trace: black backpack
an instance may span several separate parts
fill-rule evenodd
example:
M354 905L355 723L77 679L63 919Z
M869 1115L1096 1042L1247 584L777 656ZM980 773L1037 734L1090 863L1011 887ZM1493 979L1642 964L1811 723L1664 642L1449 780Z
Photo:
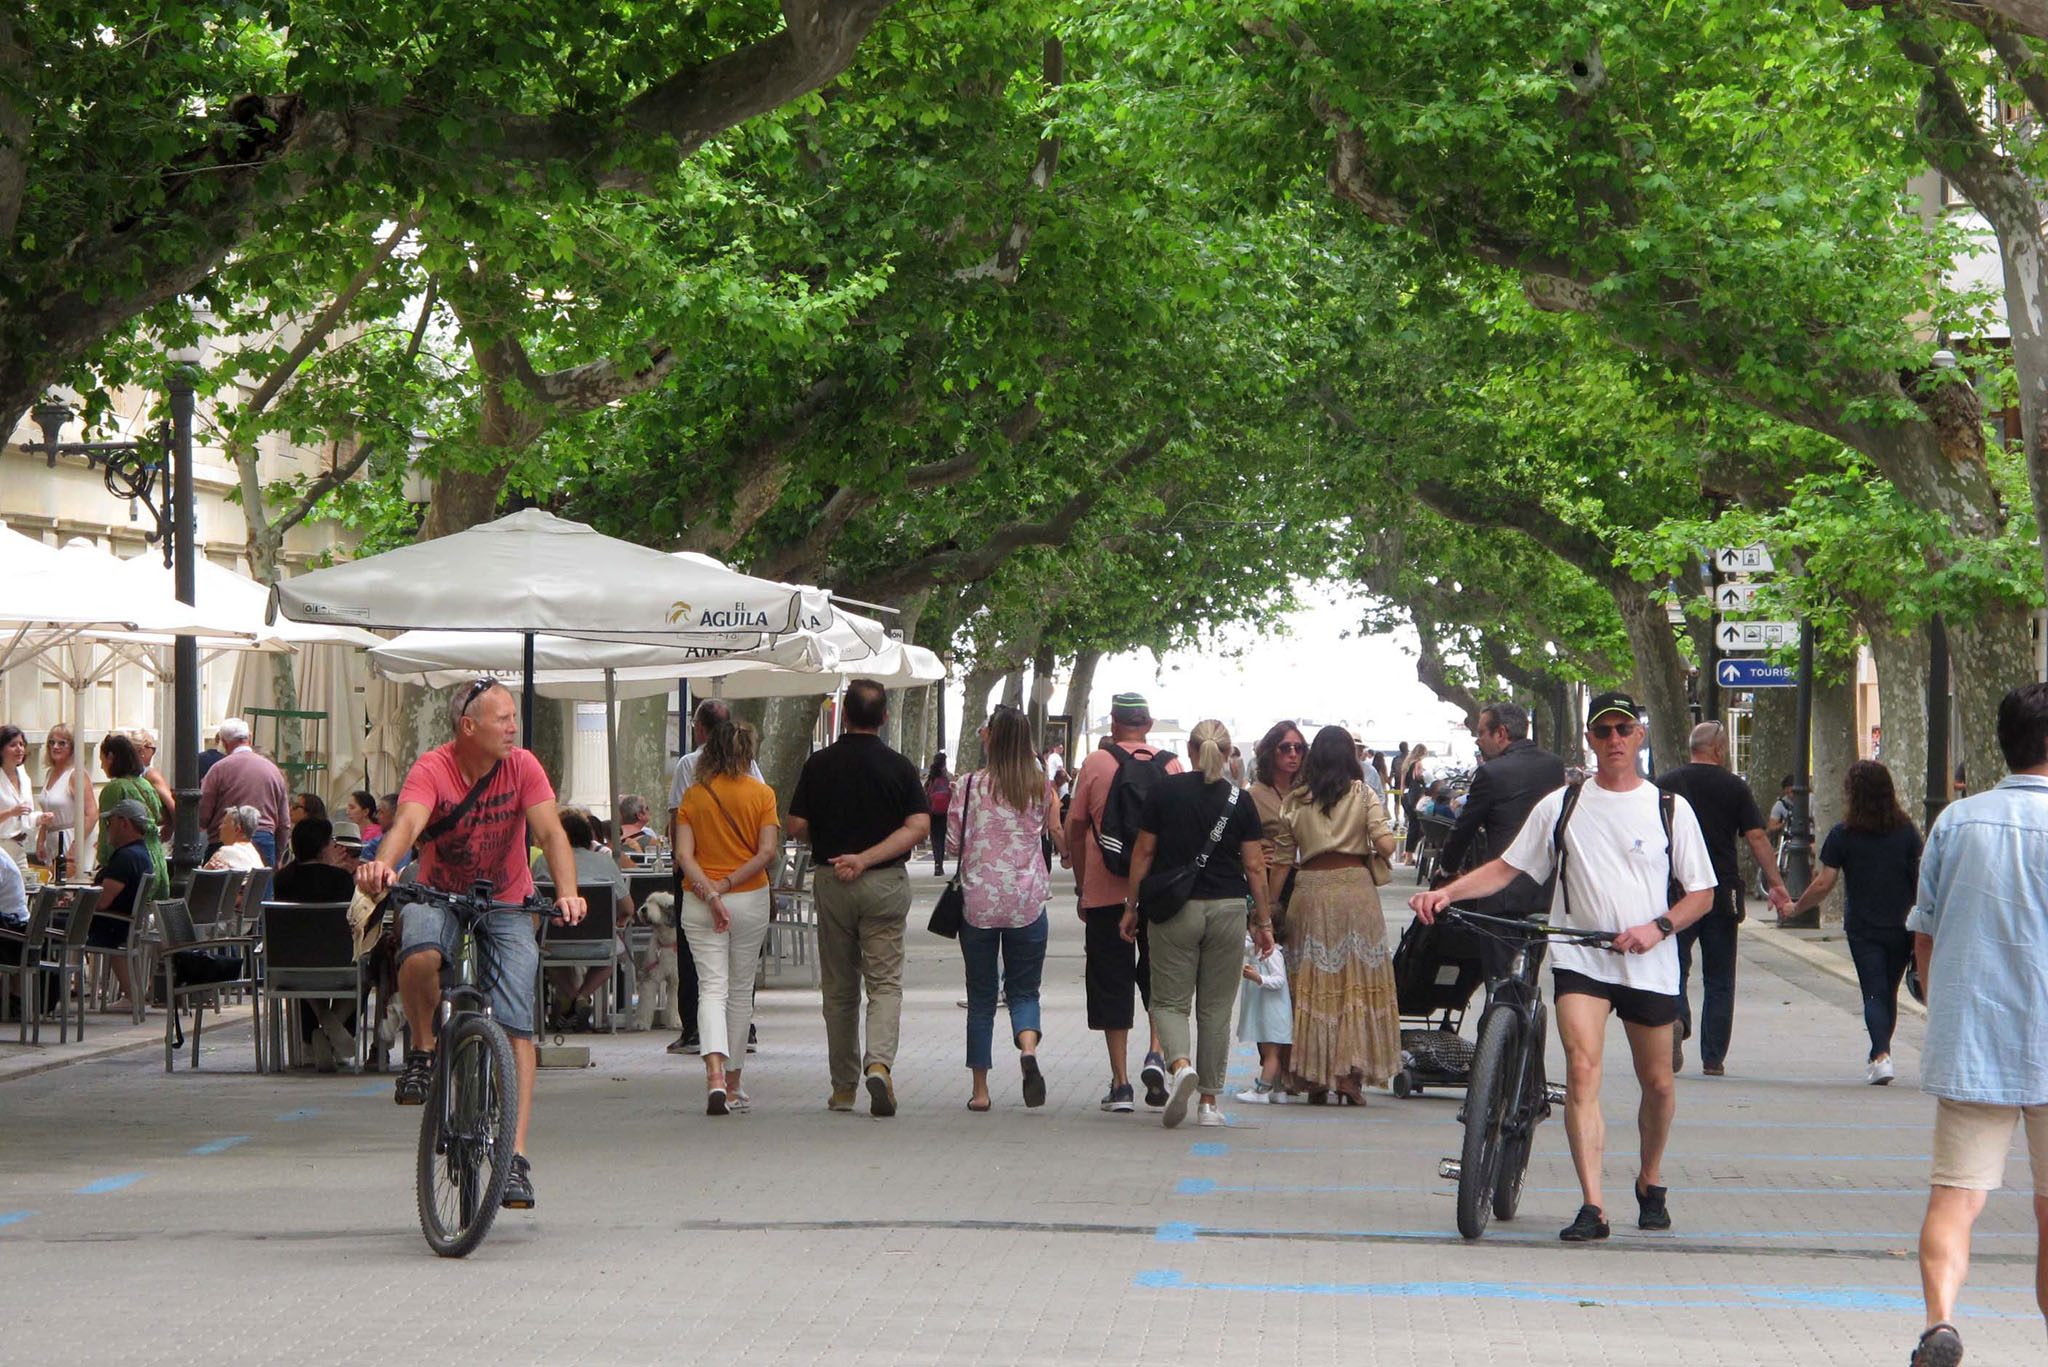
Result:
M1116 877L1128 876L1142 812L1150 795L1167 776L1167 765L1178 759L1175 754L1159 749L1148 760L1140 760L1112 740L1104 739L1100 747L1113 755L1119 767L1107 793L1102 817L1094 836L1105 868Z
M1568 923L1570 916L1569 895L1564 876L1567 853L1564 836L1585 784L1583 780L1567 785L1552 835L1555 864L1554 876L1556 889L1564 907L1564 918ZM1672 835L1675 806L1675 795L1659 788L1659 811L1667 848L1667 907L1674 905L1687 894L1675 877L1673 839Z

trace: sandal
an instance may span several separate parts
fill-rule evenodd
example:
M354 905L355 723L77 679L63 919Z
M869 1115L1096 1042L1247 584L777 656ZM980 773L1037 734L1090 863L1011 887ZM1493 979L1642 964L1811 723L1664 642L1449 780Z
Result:
M706 1115L719 1116L730 1114L728 1094L724 1087L712 1087L707 1091Z
M1959 1334L1952 1324L1941 1322L1927 1328L1920 1337L1910 1360L1909 1367L1956 1367L1963 1361L1963 1349Z
M1023 1077L1022 1090L1026 1106L1032 1108L1043 1107L1047 1098L1047 1086L1035 1055L1025 1054L1020 1059Z
M992 1106L992 1100L988 1099L976 1100L970 1099L966 1106L970 1112L983 1113L990 1111Z

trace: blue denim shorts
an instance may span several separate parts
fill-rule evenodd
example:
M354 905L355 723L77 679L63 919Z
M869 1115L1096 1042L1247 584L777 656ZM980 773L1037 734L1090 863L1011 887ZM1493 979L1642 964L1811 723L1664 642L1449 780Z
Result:
M534 1035L540 945L533 914L508 908L477 919L473 929L479 943L479 985L489 1001L492 1016L511 1037L530 1038ZM437 906L417 902L402 909L398 962L425 950L438 950L445 970L456 964L461 925L452 914Z

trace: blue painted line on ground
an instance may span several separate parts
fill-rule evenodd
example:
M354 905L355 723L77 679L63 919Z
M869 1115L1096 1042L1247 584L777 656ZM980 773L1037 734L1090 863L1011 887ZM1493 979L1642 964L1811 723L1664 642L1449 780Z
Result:
M391 1084L379 1082L348 1093L347 1097L356 1098L371 1097L389 1095L392 1090Z
M278 1123L285 1123L301 1121L324 1113L321 1108L309 1107L280 1114L274 1117L274 1121Z
M1225 1156L1231 1147L1228 1143L1216 1142L1196 1142L1191 1145L1190 1152L1191 1156L1202 1157L1214 1157Z
M1832 1163L1857 1162L1899 1162L1923 1165L1932 1160L1925 1154L1851 1155L1799 1153L1687 1152L1669 1157L1689 1161L1728 1160L1767 1162L1799 1162L1822 1166ZM1390 1144L1381 1145L1349 1146L1240 1146L1240 1152L1249 1154L1318 1155L1407 1153L1414 1152L1412 1144ZM1559 1162L1568 1161L1568 1154L1559 1152L1551 1155L1535 1154L1537 1162L1549 1156ZM1191 1150L1194 1156L1217 1156L1206 1151L1208 1147L1197 1143ZM1247 1120L1246 1127L1255 1127ZM1226 1150L1229 1145L1217 1146Z
M205 1156L220 1153L249 1141L250 1136L229 1136L199 1146L189 1151L191 1156Z
M82 1195L91 1195L104 1194L125 1188L144 1179L148 1174L144 1172L133 1172L99 1179L76 1190L73 1194Z
M0 1227L18 1223L33 1217L40 1212L29 1210L19 1211L0 1211Z
M1418 1189L1412 1184L1317 1185L1313 1184L1221 1184L1206 1178L1184 1178L1177 1184L1175 1195L1204 1195L1221 1192L1271 1194L1296 1193L1384 1193L1413 1192ZM1926 1200L1925 1188L1894 1189L1888 1188L1797 1188L1731 1184L1723 1187L1671 1187L1673 1198L1688 1198L1708 1195L1723 1196L1880 1196L1909 1197L1917 1201ZM1574 1186L1554 1188L1524 1188L1531 1193L1580 1195L1580 1189ZM1992 1195L2016 1196L2026 1194L2007 1190Z
M1300 1237L1435 1241L1453 1236L1450 1228L1413 1230L1377 1229L1310 1230L1212 1227L1189 1222L1167 1222L1155 1229L1155 1243L1192 1243L1204 1238L1293 1238ZM1646 1242L1693 1240L1734 1241L1756 1240L1885 1241L1910 1245L1918 1238L1918 1230L1863 1231L1775 1230L1713 1230L1630 1235ZM1487 1242L1502 1241L1556 1244L1554 1233L1506 1228L1496 1225L1486 1235ZM2036 1240L2036 1231L1993 1232L1980 1230L1973 1232L1973 1239Z
M1802 1306L1882 1313L1920 1313L1921 1301L1917 1294L1858 1286L1703 1285L1656 1287L1490 1282L1283 1283L1195 1281L1172 1269L1139 1272L1131 1284L1139 1289L1231 1291L1274 1294L1403 1299L1484 1300L1606 1305L1620 1308L1749 1309L1773 1306ZM2036 1311L2009 1312L1974 1305L1962 1308L1963 1315L1975 1319L2032 1319ZM2032 1295L2032 1287L1972 1288L1975 1295Z

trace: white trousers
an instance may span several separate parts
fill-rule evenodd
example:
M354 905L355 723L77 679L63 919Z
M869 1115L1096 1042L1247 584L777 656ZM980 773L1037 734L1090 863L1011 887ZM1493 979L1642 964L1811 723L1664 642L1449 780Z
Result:
M698 982L698 1025L701 1055L721 1054L730 1060L743 1054L752 1019L755 981L760 953L769 926L772 890L727 893L723 900L731 921L727 932L715 931L710 906L686 891L680 921L696 967Z

